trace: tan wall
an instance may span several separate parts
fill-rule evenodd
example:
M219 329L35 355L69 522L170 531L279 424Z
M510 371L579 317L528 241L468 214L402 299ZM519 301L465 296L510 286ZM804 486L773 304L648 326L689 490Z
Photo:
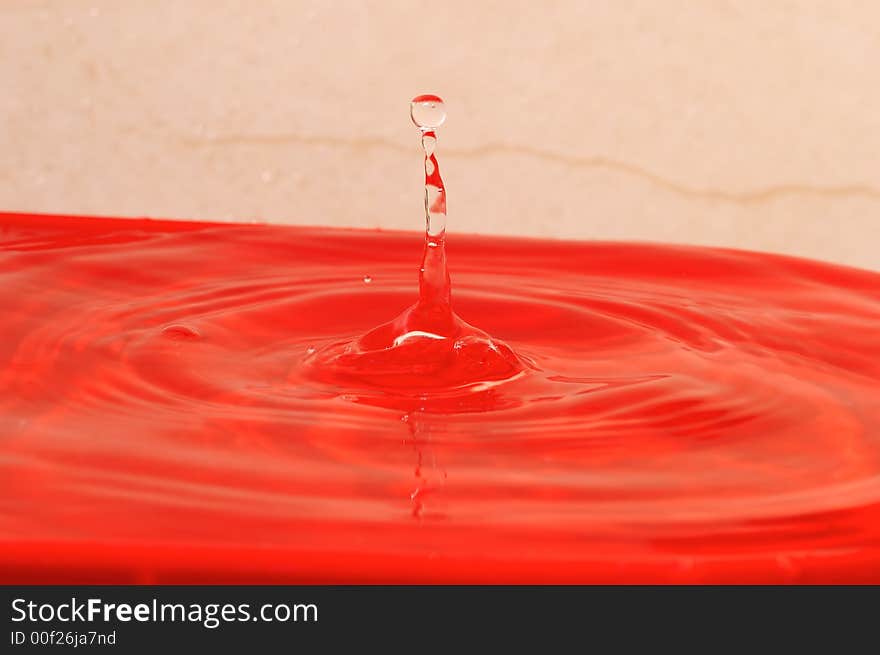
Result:
M407 116L408 100L418 92L436 92L446 98L450 113L438 150L449 192L450 230L610 239L640 239L716 244L786 252L880 269L880 6L877 2L685 0L516 2L363 2L168 0L0 0L0 208L9 210L416 228L422 223L418 137Z

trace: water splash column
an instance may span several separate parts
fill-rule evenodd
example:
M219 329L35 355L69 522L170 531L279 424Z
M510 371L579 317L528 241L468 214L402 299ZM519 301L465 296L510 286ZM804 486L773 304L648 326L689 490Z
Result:
M445 188L440 172L435 153L437 138L435 130L445 122L447 114L443 100L435 95L419 95L411 101L410 114L414 124L421 130L422 136L421 142L424 153L425 183L425 204L426 236L424 257L420 271L420 305L424 308L448 308L451 300L450 281L447 267L445 243L447 208Z

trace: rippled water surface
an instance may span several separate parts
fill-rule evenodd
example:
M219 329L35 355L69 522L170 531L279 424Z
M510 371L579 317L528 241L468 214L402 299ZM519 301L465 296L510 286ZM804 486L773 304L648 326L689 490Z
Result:
M449 360L449 368L415 348L401 360L359 359L357 368L339 365L353 342L414 303L421 234L0 215L0 576L7 581L593 581L880 581L880 274L781 257L701 248L452 237L448 245L456 314L479 330L477 356Z

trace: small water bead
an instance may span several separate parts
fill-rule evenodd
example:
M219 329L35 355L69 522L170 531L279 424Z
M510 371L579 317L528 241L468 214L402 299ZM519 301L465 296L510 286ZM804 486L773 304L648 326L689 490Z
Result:
M370 275L365 275L363 278L363 282L367 284L371 283L373 279Z
M419 95L412 100L410 109L411 117L415 125L423 130L430 130L438 128L445 122L447 114L443 100L439 96L427 94L429 95Z

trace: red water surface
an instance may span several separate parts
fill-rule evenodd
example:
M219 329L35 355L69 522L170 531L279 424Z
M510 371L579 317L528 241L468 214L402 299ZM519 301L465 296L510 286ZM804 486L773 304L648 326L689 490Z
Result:
M381 582L880 582L880 274L780 256L693 247L450 237L448 254L455 284L449 304L442 292L426 305L415 284L422 234L0 214L0 583Z

